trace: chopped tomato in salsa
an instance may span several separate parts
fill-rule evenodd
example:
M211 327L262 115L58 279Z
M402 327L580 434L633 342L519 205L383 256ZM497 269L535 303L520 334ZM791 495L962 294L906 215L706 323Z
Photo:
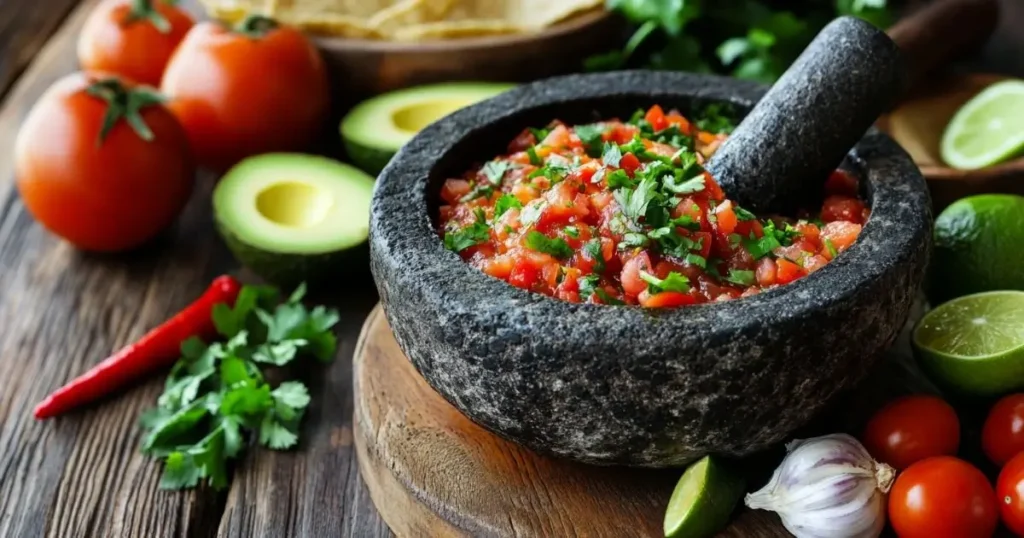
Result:
M443 184L440 223L445 246L487 274L521 288L573 302L671 307L739 298L794 281L822 267L855 242L870 211L858 197L857 178L841 170L834 172L825 184L825 200L818 218L759 218L727 198L717 183L702 166L727 136L728 124L715 112L695 123L674 110L667 112L657 105L625 122L614 120L572 127L557 121L542 129L526 129L510 143L508 153Z

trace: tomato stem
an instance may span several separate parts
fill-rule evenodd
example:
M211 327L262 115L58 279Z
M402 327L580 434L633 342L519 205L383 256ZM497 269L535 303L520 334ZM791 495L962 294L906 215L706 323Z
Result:
M261 38L271 31L277 28L279 25L277 21L267 16L258 14L251 14L241 21L233 30L237 33L242 34L255 39Z
M97 146L101 145L109 133L120 120L124 119L140 138L148 142L153 140L154 135L142 118L141 111L147 107L162 104L166 101L165 97L151 88L140 87L136 88L127 88L118 78L111 77L98 80L86 88L86 94L104 100L108 106L102 122L97 142Z
M166 34L171 30L171 24L158 10L155 6L153 0L132 0L131 7L124 21L124 25L129 25L139 21L145 20L152 24L159 32Z

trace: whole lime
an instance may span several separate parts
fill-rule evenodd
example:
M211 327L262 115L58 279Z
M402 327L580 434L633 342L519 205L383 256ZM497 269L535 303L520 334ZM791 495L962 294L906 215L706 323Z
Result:
M987 194L967 197L954 202L939 215L935 223L935 246L931 267L928 294L933 306L956 297L979 292L999 290L1024 290L1024 197L1005 194Z

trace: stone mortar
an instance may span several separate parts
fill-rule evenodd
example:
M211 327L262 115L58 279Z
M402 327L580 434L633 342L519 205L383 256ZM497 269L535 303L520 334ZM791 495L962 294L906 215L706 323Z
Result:
M444 248L435 230L442 181L505 151L506 144L525 126L541 126L555 118L574 123L628 116L637 108L658 104L688 112L712 102L729 102L745 113L765 90L763 86L719 77L661 72L630 71L605 74L560 77L529 84L455 113L425 128L397 154L379 177L373 197L370 228L371 267L384 310L401 348L432 387L471 419L499 435L540 452L589 463L658 467L682 465L707 453L741 456L775 445L821 410L837 393L857 383L896 336L906 320L930 252L931 218L925 181L906 153L888 138L872 129L853 149L844 166L859 176L872 213L856 244L825 267L796 282L749 298L655 312L635 307L574 304L522 290L481 273ZM792 147L793 158L800 158L801 147Z

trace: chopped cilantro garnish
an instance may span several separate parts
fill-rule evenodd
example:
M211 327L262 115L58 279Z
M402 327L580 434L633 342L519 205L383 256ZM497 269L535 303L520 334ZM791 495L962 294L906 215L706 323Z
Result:
M666 175L663 180L664 188L676 194L689 194L705 190L705 179L703 175L698 175L686 180L677 183L675 176Z
M768 220L763 224L764 235L773 235L783 247L791 245L794 239L800 235L800 232L790 224L786 223L784 230L779 230L773 221Z
M683 215L673 219L669 223L670 225L683 228L692 231L700 231L700 224L694 220L691 216L687 215Z
M769 254L781 246L774 234L767 234L760 238L750 239L744 240L744 245L755 260L760 259Z
M577 279L579 290L580 299L588 299L594 294L600 279L600 276L596 274L590 274Z
M495 219L500 217L510 209L515 208L522 209L523 205L518 198L510 194L503 194L497 201L495 204Z
M577 125L574 129L576 134L580 139L583 144L586 151L592 157L596 157L601 154L602 148L603 134L606 129L603 124L587 124L583 125Z
M543 164L542 159L538 155L536 151L535 147L530 147L526 150L529 160L530 164L535 166L539 166Z
M603 251L600 239L592 239L583 246L583 251L593 262L593 271L596 273L603 273L605 269L605 262L603 256Z
M606 174L606 182L609 189L617 189L623 187L633 187L635 184L634 180L630 178L624 170L618 169Z
M724 280L738 285L745 286L753 285L756 281L755 276L755 272L751 270L730 269L729 274Z
M611 143L605 143L602 155L602 160L606 166L610 166L619 167L622 156L622 153L618 145Z
M684 276L676 272L670 272L665 279L660 279L644 271L640 271L639 275L641 279L648 283L649 287L648 290L651 294L666 291L672 291L684 293L690 290L689 280Z
M730 104L714 103L707 106L703 111L696 123L700 130L710 132L717 134L722 133L730 133L735 127L735 123L732 117L734 113Z
M647 153L646 147L643 142L643 140L638 134L629 142L621 146L620 150L623 154L628 153L632 153L639 158Z
M511 165L510 161L488 161L482 168L482 172L493 185L497 186L501 184L504 175Z
M735 247L740 244L742 240L742 236L736 233L732 233L727 236L730 246Z
M651 231L648 236L657 242L660 248L663 253L678 258L683 258L692 250L700 247L699 243L692 240L679 234L674 226L666 226Z
M713 276L716 278L721 278L721 274L718 268L722 261L721 259L712 257L707 260L705 269L708 274Z
M607 293L607 291L602 288L598 287L594 289L594 293L599 297L604 304L609 305L622 305L626 303L618 299L613 297Z
M602 167L597 170L592 176L590 180L591 184L599 184L604 178L606 173L606 169ZM628 175L627 178L628 180Z
M526 247L537 252L540 252L551 255L557 258L567 258L571 256L573 251L566 241L560 238L550 238L542 233L532 229L527 235L525 241Z
M621 207L624 214L635 222L647 213L648 205L658 196L656 180L649 176L643 179L637 187L633 191L623 189L617 190L614 195Z
M757 219L755 215L749 211L738 206L734 206L734 213L738 221L749 221Z
M631 248L648 246L649 242L649 237L640 233L630 232L623 235L623 240L619 243L618 248L623 250Z
M830 239L826 238L824 240L824 244L830 254L831 257L834 258L838 255L838 251Z
M685 256L684 260L689 264L697 266L703 269L706 268L707 260L703 257L699 255L690 253Z
M570 170L568 167L554 164L549 164L539 168L530 173L528 177L530 179L541 176L548 178L553 183L557 183L565 179L565 177L569 174Z
M650 139L655 142L668 144L677 148L693 148L693 139L680 131L679 127L674 124L664 129L653 134Z
M459 230L453 231L446 231L444 238L444 247L457 253L458 252L487 241L490 239L490 228L484 220L481 213L477 213L477 220L473 223Z
M627 123L635 126L639 126L642 122L648 125L645 119L646 115L646 111L640 107L633 113Z
M568 236L574 238L579 238L580 234L578 227L574 226L567 226L563 228L563 232Z
M550 129L545 129L527 128L531 133L535 137L536 143L539 143L545 139L550 133Z

